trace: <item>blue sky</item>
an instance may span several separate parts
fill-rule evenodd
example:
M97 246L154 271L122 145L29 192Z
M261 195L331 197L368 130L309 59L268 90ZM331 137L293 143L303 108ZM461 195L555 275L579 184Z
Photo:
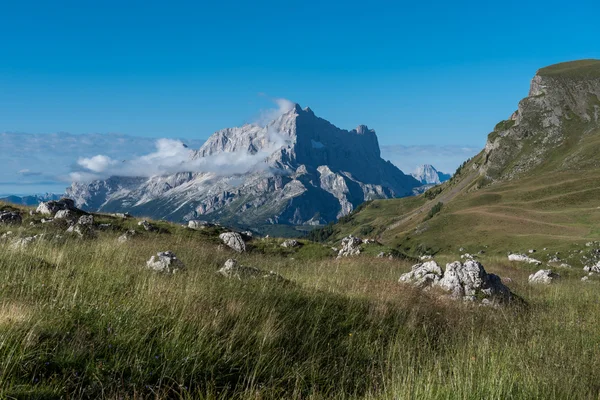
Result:
M113 133L151 137L207 138L215 130L254 120L261 110L270 107L269 97L283 97L312 108L319 115L346 129L364 123L377 130L382 146L460 145L482 147L489 132L499 120L507 118L527 93L530 79L539 67L562 61L584 58L600 58L599 1L563 2L548 0L488 2L474 1L367 2L343 1L202 1L198 2L110 1L78 1L0 1L0 132L54 133Z

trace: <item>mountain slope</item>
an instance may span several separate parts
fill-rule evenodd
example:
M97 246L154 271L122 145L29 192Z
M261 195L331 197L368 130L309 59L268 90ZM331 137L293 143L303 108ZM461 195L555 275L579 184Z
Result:
M377 137L374 131L363 125L352 131L342 130L314 114L309 108L303 109L297 105L265 126L250 125L222 130L213 134L201 148L190 153L190 162L202 168L217 165L219 169L208 172L180 172L164 176L155 176L148 179L115 177L86 184L74 183L66 194L75 199L78 206L86 209L110 212L125 211L135 214L180 221L200 218L232 225L257 229L268 224L299 225L312 225L328 223L348 213L366 200L406 196L412 194L412 189L421 185L415 179L402 173L397 167L381 158Z
M451 180L430 190L417 198L377 201L370 203L332 228L333 238L338 238L350 233L370 232L386 244L394 245L413 253L441 252L456 253L460 247L474 253L483 250L505 256L505 251L525 251L530 248L549 248L548 252L599 239L600 205L598 198L600 191L600 99L600 61L586 60L560 64L539 70L533 79L529 96L521 101L518 109L509 120L500 122L489 135L485 149L463 165ZM434 214L431 210L440 202L442 210Z

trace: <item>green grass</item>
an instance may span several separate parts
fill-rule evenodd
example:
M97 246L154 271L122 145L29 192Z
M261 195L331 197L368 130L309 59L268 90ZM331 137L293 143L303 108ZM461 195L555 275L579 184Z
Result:
M560 63L543 68L538 71L538 74L542 76L561 77L572 77L589 79L592 78L600 78L600 60L590 59L585 60L580 60Z
M448 301L397 283L398 277L412 266L410 262L375 258L377 252L394 250L383 245L368 245L363 256L338 261L326 246L305 241L302 248L291 250L280 248L281 239L253 240L250 253L239 255L218 246L217 231L193 231L161 222L162 233L143 233L123 245L116 245L116 237L124 230L138 225L136 220L110 220L115 226L92 241L67 237L61 242L44 239L20 252L0 244L0 398L28 398L282 399L426 399L597 398L600 393L599 323L600 303L599 281L583 285L577 272L566 273L562 283L549 287L530 287L526 282L534 267L515 266L492 254L483 261L488 271L513 279L509 286L529 304L525 308L514 305L496 310ZM227 280L214 273L231 256L246 265L273 270L294 281L295 285L280 285L275 282ZM171 249L187 266L187 270L171 277L145 270L144 263L154 253ZM27 224L36 217L26 217L24 227L0 227L0 234L11 229L16 236L45 231L49 239L61 227L50 225L31 227ZM450 255L440 261L454 261Z

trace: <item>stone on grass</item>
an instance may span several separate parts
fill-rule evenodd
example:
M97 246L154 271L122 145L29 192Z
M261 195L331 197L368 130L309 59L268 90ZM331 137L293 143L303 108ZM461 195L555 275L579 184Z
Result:
M9 225L20 225L22 222L22 218L20 214L16 212L0 212L0 224Z
M119 239L116 240L119 242L117 243L124 243L128 241L138 233L134 230L129 230L117 238Z
M339 251L337 258L360 255L361 251L360 246L363 242L360 238L350 235L350 236L343 238L341 242L342 247Z
M259 278L271 280L278 282L289 282L286 278L273 271L265 272L255 267L243 266L238 263L236 259L228 259L225 263L223 267L218 270L217 273L228 278L234 278L239 280L250 279L255 279Z
M292 248L299 247L301 243L294 239L290 239L285 241L281 244L281 247L288 248Z
M192 220L188 222L188 228L196 230L201 230L211 226L213 225L205 221L197 220Z
M63 198L56 201L41 202L37 208L35 212L45 215L52 215L56 214L59 210L65 210L78 211L73 200L67 198Z
M89 214L91 215L84 215L79 218L77 224L82 225L93 225L94 223L94 219L93 215Z
M246 245L242 237L239 233L235 232L226 232L219 235L219 237L223 243L232 249L239 253L246 252Z
M138 222L138 226L142 226L144 229L145 230L149 232L153 232L157 230L157 229L154 225L150 223L146 220L141 220L143 221Z
M541 261L534 259L522 254L509 254L508 258L510 262L511 261L524 262L532 264L541 265L542 263Z
M72 212L70 210L66 209L65 210L61 210L57 211L55 215L54 214L54 219L72 219L74 216Z
M550 284L560 277L559 275L553 272L549 268L544 270L540 270L533 274L529 276L528 280L530 284Z
M152 256L146 263L147 268L158 272L174 274L179 271L185 269L185 265L170 251L160 252L155 256Z

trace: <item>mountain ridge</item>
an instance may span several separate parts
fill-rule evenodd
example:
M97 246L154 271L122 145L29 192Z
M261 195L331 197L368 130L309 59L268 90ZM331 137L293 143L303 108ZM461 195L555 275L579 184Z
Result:
M363 125L349 131L338 128L326 120L316 116L310 108L303 109L296 103L292 108L264 126L250 124L216 131L198 150L190 152L190 161L199 164L215 163L224 170L222 176L217 172L179 172L169 175L146 178L132 177L127 178L113 177L88 183L73 183L66 194L75 199L78 206L93 211L127 212L178 221L185 221L199 218L247 227L275 224L294 225L318 225L327 223L347 214L364 201L373 199L407 196L421 184L410 176L406 175L391 163L382 159L376 133ZM245 172L225 173L230 160L249 160L252 164Z

